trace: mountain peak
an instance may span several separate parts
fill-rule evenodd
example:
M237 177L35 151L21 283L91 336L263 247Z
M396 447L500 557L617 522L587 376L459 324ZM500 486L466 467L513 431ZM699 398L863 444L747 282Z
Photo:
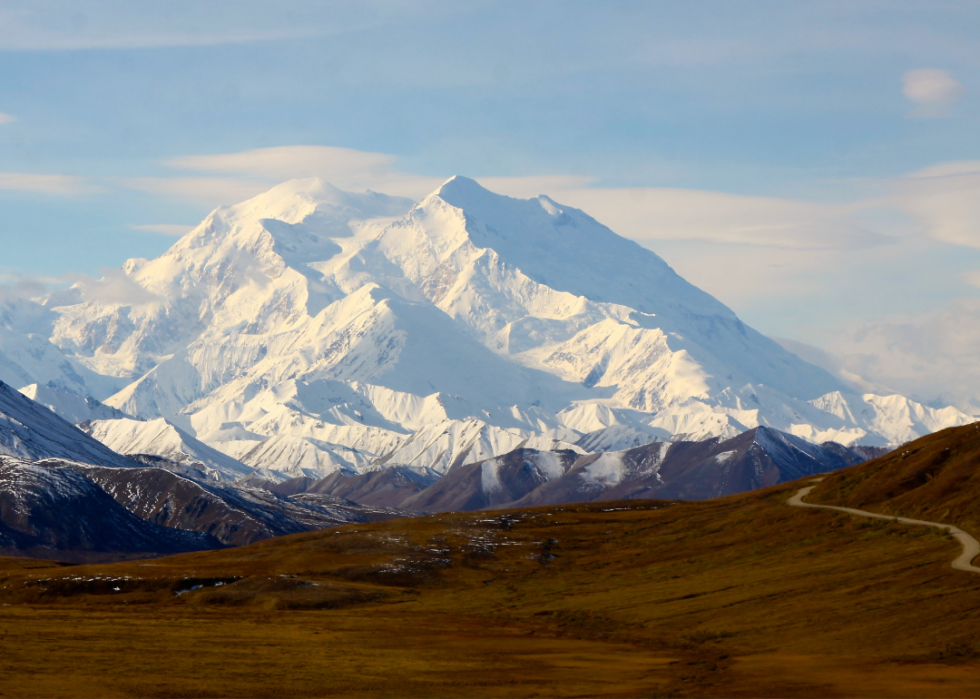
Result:
M363 197L363 194L345 191L319 177L289 179L252 199L262 199L273 200L281 198L299 198L315 204L341 207L348 206Z
M383 216L397 216L406 212L415 202L406 198L390 196L370 191L364 193L344 191L318 177L311 177L286 181L261 194L240 204L225 209L225 219L251 219L270 218L293 224L301 222L315 212L331 211L343 214L350 219L364 219Z
M488 202L507 198L486 189L473 179L458 174L443 183L431 196L436 196L452 206L463 209Z
M564 207L544 194L528 199L522 199L496 193L484 187L474 179L459 175L455 175L443 183L433 194L451 205L465 210L484 209L509 205L522 210L523 216L534 215L538 206L551 217L558 217L564 214Z

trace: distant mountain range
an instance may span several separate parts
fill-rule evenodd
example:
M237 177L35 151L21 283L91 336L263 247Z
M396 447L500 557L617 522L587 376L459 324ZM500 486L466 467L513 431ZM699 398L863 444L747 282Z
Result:
M613 233L585 213L541 196L526 201L498 195L463 177L454 177L419 203L380 194L343 192L317 179L290 181L244 203L217 209L157 260L132 259L108 279L0 308L0 379L12 382L117 451L155 453L204 465L207 472L231 483L253 472L266 481L368 473L379 467L404 466L445 474L456 467L525 449L586 454L630 449L659 441L695 441L733 437L761 426L812 441L875 446L896 445L932 431L973 421L955 408L929 408L901 396L861 395L742 323L728 307L681 279L658 255Z
M124 418L104 422L120 429L156 422L177 459L146 453L119 455L46 408L0 382L0 426L0 464L0 553L91 560L153 555L251 543L261 539L346 524L446 510L471 510L627 498L670 498L701 499L740 492L858 463L882 450L871 447L846 447L831 443L819 445L765 427L727 439L654 443L618 452L588 453L581 449L534 449L522 443L506 454L470 463L451 464L443 474L433 468L396 465L359 474L336 471L320 480L304 476L279 482L262 478L260 469L234 483L222 479L228 474L206 463L213 451L160 419L144 423Z
M418 511L447 511L513 508L579 502L641 498L703 500L752 490L810 475L852 466L887 452L881 447L847 447L834 443L817 444L768 428L757 428L730 439L717 438L695 442L658 442L623 451L586 454L569 451L541 451L522 447L504 455L456 467L440 478L397 467L351 477L337 472L319 481L306 478L288 480L269 489L281 493L320 493L353 499L360 503Z

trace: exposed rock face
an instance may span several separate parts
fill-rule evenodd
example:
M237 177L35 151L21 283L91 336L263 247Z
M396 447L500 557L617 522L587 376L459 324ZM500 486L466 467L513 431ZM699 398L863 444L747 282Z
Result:
M44 406L30 399L6 384L0 382L0 455L20 457L27 460L54 458L118 467L131 467L135 464L91 437Z
M266 538L330 527L353 522L364 522L391 515L385 511L363 506L338 498L317 502L305 502L262 489L218 483L158 468L112 469L75 464L70 466L97 484L119 504L143 520L171 528L205 533L226 545L243 545Z

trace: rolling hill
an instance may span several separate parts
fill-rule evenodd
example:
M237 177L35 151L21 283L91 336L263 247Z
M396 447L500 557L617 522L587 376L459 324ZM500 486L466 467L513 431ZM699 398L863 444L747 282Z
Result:
M910 443L882 457L840 472L829 474L810 495L808 499L812 503L831 504L954 524L980 532L980 447L980 425L974 424L940 431Z

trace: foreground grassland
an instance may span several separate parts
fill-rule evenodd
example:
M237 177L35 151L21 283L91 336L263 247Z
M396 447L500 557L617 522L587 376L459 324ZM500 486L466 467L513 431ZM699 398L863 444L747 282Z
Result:
M271 540L244 548L109 565L65 566L20 559L0 559L0 696L855 696L980 696L980 577L949 568L960 547L940 531L789 507L784 503L804 482L705 503L621 502L503 512L452 514L347 527Z

